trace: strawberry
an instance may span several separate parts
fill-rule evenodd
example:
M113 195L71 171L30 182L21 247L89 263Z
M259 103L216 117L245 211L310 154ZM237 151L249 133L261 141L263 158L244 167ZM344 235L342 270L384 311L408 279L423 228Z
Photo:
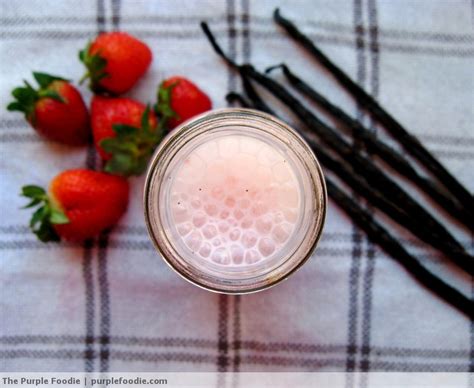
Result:
M139 175L145 170L147 163L155 148L162 138L162 131L157 125L157 121L154 115L143 103L127 98L110 98L98 96L94 96L91 107L91 118L94 141L97 149L102 158L106 163L104 171L126 176L133 175Z
M51 241L58 241L62 238L69 240L81 241L96 235L105 229L112 227L119 219L126 210L128 201L128 182L123 178L105 173L84 169L65 170L53 179L50 185L49 194L41 187L31 185L22 187L22 195L32 200L26 207L28 208L38 206L31 219L30 226L39 239L44 242Z
M116 95L124 93L131 89L138 80L147 70L152 60L152 54L150 49L145 43L126 33L122 32L111 32L98 35L93 42L88 44L86 48L79 53L79 57L86 67L88 71L81 81L89 77L92 91L97 92L103 92Z
M59 77L37 72L32 73L40 88L35 90L26 80L24 87L17 87L11 92L16 101L11 102L6 108L10 111L20 111L24 113L26 119L39 133L52 140L71 145L82 145L87 143L90 134L89 127L89 119L87 109L81 96L77 89L70 84L68 80Z
M212 109L212 103L208 96L193 83L185 78L179 76L175 76L163 81L160 86L158 92L158 101L155 107L158 117L167 123L167 128L172 129L194 116Z

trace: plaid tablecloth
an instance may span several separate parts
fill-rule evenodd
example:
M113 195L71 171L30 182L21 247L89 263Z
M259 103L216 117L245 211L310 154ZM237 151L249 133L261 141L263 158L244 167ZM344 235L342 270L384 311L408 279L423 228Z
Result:
M275 25L270 16L277 5L319 43L320 47L412 130L470 189L474 190L473 75L474 39L472 31L473 6L470 1L380 1L375 0L319 1L184 0L162 1L90 1L2 0L0 12L0 102L1 195L0 236L0 371L468 371L474 368L474 324L416 283L412 277L384 253L372 244L331 201L323 237L313 258L290 279L272 289L249 296L223 296L204 291L183 281L165 265L153 248L146 231L142 211L143 178L133 179L130 207L117 228L88 244L39 244L27 228L28 212L18 209L26 202L18 196L19 188L26 183L44 184L65 168L83 167L98 168L100 163L93 150L64 147L41 139L19 115L3 109L10 99L10 90L35 69L78 80L84 71L76 54L97 32L122 29L147 41L154 53L153 66L130 95L145 102L154 100L156 87L163 77L179 74L190 77L210 94L216 108L225 106L226 91L242 89L238 79L211 50L198 25L206 19L227 51L239 61L251 61L261 69L284 60L333 100L370 124L349 96ZM469 294L472 282L449 266L444 260L407 235L399 237L429 266ZM473 245L472 237L450 227L468 247ZM91 96L85 87L80 87L88 102Z

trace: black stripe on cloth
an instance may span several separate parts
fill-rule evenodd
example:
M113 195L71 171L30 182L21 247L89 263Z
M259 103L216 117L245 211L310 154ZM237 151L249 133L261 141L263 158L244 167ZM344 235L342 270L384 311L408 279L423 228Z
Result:
M371 241L366 239L367 252L366 267L363 275L362 286L363 295L362 306L362 317L361 328L362 340L361 349L362 349L360 362L358 370L363 372L370 371L370 351L372 303L372 292L373 288L376 254L375 248ZM368 0L367 4L369 27L369 48L371 63L370 85L371 93L374 98L378 98L379 88L379 58L378 35L377 15L376 0ZM368 385L367 376L362 375L361 382L365 388ZM375 133L375 127L373 121L371 124L371 131Z
M193 348L198 349L216 349L218 341L199 338L173 337L138 337L110 336L110 343L119 346L152 348L159 347ZM304 343L264 342L247 340L241 342L241 350L268 353L277 353L281 352L292 353L315 353L344 355L346 351L346 345L338 344L314 344ZM441 360L446 359L468 359L471 350L416 348L392 347L384 347L372 346L371 351L379 360L383 358L416 358ZM41 344L46 345L82 345L87 337L70 335L15 335L0 337L0 344L13 346ZM89 342L99 342L101 337L89 338ZM365 350L361 349L357 351L363 352Z
M100 34L106 31L106 26L105 9L105 5L104 0L97 0L97 11L96 15L97 33Z
M379 35L384 38L389 38L402 40L429 41L458 44L468 44L474 42L473 36L469 34L461 34L427 31L418 31L399 29L385 29L379 31ZM59 24L74 25L95 24L97 19L86 16L58 16L26 17L0 17L0 25L4 27ZM207 15L178 16L170 15L135 15L127 17L127 22L142 25L153 24L182 26L193 22L198 23L202 20L206 19L209 23L218 24L225 22L225 17L221 16L211 17ZM309 27L340 33L345 33L352 34L354 27L341 23L322 21L302 20L298 23L304 28ZM274 20L270 17L265 17L254 15L251 20L258 26L265 25L274 26ZM244 14L235 16L241 23L246 16Z
M114 31L116 31L120 30L120 19L121 1L119 0L111 0L112 2L112 23Z
M84 357L85 363L85 372L94 372L94 360L93 356L94 350L94 339L95 309L93 274L92 266L94 247L94 240L90 239L85 244L84 250L83 273L86 297L85 298L86 333ZM103 0L98 0L97 2L96 15L97 33L102 33L105 22L104 17L104 5ZM96 154L94 145L91 139L87 147L86 158L86 167L89 169L95 169L96 161Z
M315 371L324 368L335 368L332 370L340 370L345 364L345 359L320 357L318 358L296 358L273 356L243 356L241 360L241 364L256 365L260 365L272 367L278 366L287 367L296 367L311 371ZM157 363L162 362L175 362L190 363L215 364L215 357L207 354L196 354L177 352L170 353L147 352L115 351L110 352L110 359L129 362L134 361ZM410 362L384 361L373 361L373 371L429 372L468 372L468 365L465 363L430 363ZM59 350L42 350L17 349L0 351L0 359L16 359L20 358L29 359L79 359L83 358L83 352L76 350L69 349ZM94 360L99 357L97 353L93 352L91 356Z
M474 56L474 49L470 48L451 48L424 46L408 45L389 43L380 43L380 48L388 52L394 52L404 54L429 55L438 56L444 58L470 58ZM90 32L84 31L74 31L48 30L42 29L40 30L0 31L0 39L8 39L15 40L28 39L67 40L80 40L91 38ZM203 39L201 30L197 27L190 30L154 30L131 28L127 28L128 32L142 39L152 39L156 38L162 40L168 39L173 40L190 40L194 39L199 40ZM310 32L306 34L312 39L316 40L321 44L330 44L348 47L353 47L353 40L349 38L325 35ZM252 34L253 40L281 40L282 36L279 32L271 31L261 31L253 30ZM224 35L224 30L216 29L213 34L218 38Z
M110 353L110 359L130 362L131 361L136 361L156 363L161 362L205 363L212 364L215 362L215 357L211 355L201 354L179 353L162 353L140 352L118 351L114 351ZM84 357L83 352L76 350L37 350L20 349L16 350L12 350L0 351L0 359L7 359L24 358L29 359L79 359ZM90 356L93 360L100 358L100 354L96 352L92 352Z
M353 372L356 367L357 352L358 318L359 281L362 251L362 241L363 239L361 231L353 223L352 246L351 259L349 273L349 295L347 343L347 351L345 368L347 372ZM365 81L365 54L364 49L365 43L362 16L362 0L353 0L353 10L356 57L357 69L357 74L356 78L358 83L363 86ZM352 387L354 384L353 376L349 374L346 380L346 387ZM357 111L357 117L360 122L362 118L362 112L358 106ZM354 140L354 148L361 148L360 141ZM353 192L352 197L356 196Z
M217 361L217 368L218 372L226 372L228 365L228 323L228 302L229 296L221 294L218 297L218 337L217 348L218 352ZM222 387L223 382L218 378L218 385Z
M110 313L110 303L109 286L107 268L107 250L109 235L108 237L108 232L104 232L99 236L98 247L98 258L97 262L98 268L98 283L100 302L100 368L100 372L107 372L109 368L109 355L110 351L109 347L110 341L110 322L111 318Z
M94 324L95 320L94 313L95 308L93 276L92 269L92 263L93 240L87 240L84 245L82 269L85 293L85 332L86 334L82 341L85 345L85 349L83 353L85 365L85 372L92 372L94 369L94 363L92 355L94 351Z
M0 120L0 129L17 128L26 128L30 129L31 127L28 122L23 119L25 118L20 118L22 119L4 119Z
M99 235L98 242L97 267L98 279L98 285L100 305L100 320L99 324L100 340L99 344L100 350L100 357L99 372L106 372L109 370L110 342L110 328L111 324L110 303L110 297L108 275L108 260L107 256L109 240L109 231L106 230ZM98 21L99 33L106 32L106 25L105 4L103 0L98 3ZM120 24L120 1L116 0L111 0L112 10L112 24L115 31ZM94 154L97 154L94 147Z
M76 245L64 243L58 244L52 243L46 244L33 240L11 240L9 241L0 241L0 250L38 250L42 249L47 250L59 250L80 247ZM108 249L116 249L138 251L157 251L149 240L138 241L132 240L113 240L108 242ZM318 247L318 256L323 257L333 257L350 256L354 249L342 248L336 248L326 247L322 246ZM429 262L432 264L441 265L449 265L443 257L437 254L425 253L421 253L416 256L422 263ZM379 258L383 260L390 258L382 251L377 250L376 253Z
M242 40L243 62L250 62L251 56L251 20L250 3L249 5L250 0L242 0L242 36L243 40Z
M233 346L234 350L233 369L234 372L238 372L240 367L240 350L242 345L241 332L241 316L240 312L241 306L241 295L237 295L233 298L234 302L234 309L233 316L234 314L233 337Z

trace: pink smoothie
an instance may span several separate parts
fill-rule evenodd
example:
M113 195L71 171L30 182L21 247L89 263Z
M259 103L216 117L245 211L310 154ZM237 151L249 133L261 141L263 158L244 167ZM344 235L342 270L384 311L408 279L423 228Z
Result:
M172 221L190 256L197 255L204 259L219 265L242 267L263 261L277 255L285 247L295 231L295 226L300 217L301 192L292 165L281 150L272 147L259 138L241 135L230 135L211 139L192 150L184 160L177 166L170 189L170 195Z

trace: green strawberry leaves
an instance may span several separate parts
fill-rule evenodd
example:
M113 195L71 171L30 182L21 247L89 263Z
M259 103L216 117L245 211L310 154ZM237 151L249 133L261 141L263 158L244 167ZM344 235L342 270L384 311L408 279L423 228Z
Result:
M64 224L69 223L69 220L65 213L56 207L55 207L44 189L38 186L32 185L28 185L21 188L22 189L21 195L31 200L24 208L31 208L39 206L34 212L30 221L30 227L32 230L42 242L59 241L60 239L54 228L54 224Z
M87 79L89 79L89 86L92 91L98 93L103 91L99 84L102 79L108 75L105 70L107 64L107 60L100 55L100 50L98 53L90 54L91 42L89 42L84 50L79 51L79 58L81 62L83 62L87 69L86 73L81 79L79 83L81 84Z
M20 111L24 113L27 119L31 119L34 113L34 106L38 98L37 92L25 79L25 87L18 87L14 89L11 94L15 99L15 101L11 102L7 105L7 110L12 111Z
M62 81L69 82L71 81L60 77L51 75L46 73L37 72L33 72L33 76L42 90L48 88L51 83L55 81Z
M172 109L171 104L171 94L173 89L177 84L177 82L165 87L163 81L158 88L157 98L157 102L154 107L155 112L159 120L160 126L163 130L167 130L166 129L169 119L174 118L179 119L179 115Z
M142 115L140 128L122 124L118 124L112 125L117 137L103 139L100 144L103 150L113 155L106 163L103 171L124 176L139 175L145 171L149 160L154 150L163 138L163 132L160 126L153 126L150 122L150 109L148 105Z
M37 101L43 98L51 98L60 102L65 103L65 100L54 90L49 89L50 85L55 81L59 81L70 82L66 79L40 72L33 72L33 76L38 84L40 89L35 89L30 83L25 80L24 81L25 86L14 88L11 95L16 99L7 105L7 110L12 111L19 111L24 113L27 120L34 124L34 118L35 105Z

